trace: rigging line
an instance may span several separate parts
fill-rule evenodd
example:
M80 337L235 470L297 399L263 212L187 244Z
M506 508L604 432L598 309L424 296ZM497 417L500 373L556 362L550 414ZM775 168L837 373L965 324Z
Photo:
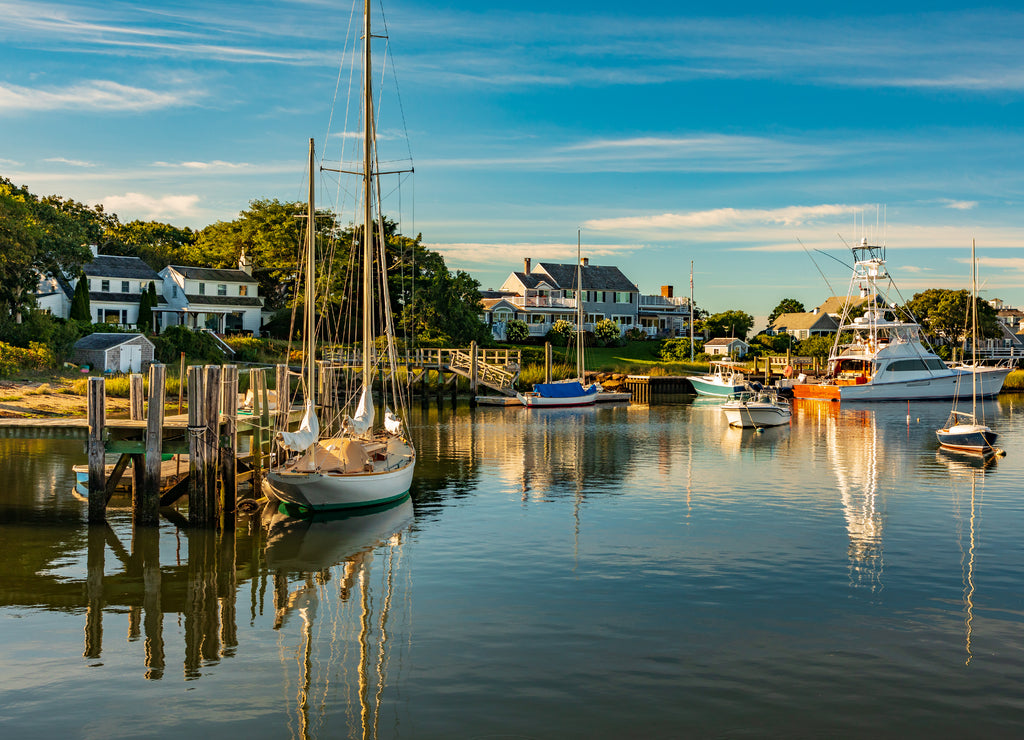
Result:
M408 130L400 88L397 77L396 66L392 63L391 68L395 83L395 92L397 99L408 151L408 156L410 163L413 160ZM385 14L382 1L380 5L382 20L388 42L385 47L385 55L390 57L390 40L386 14Z
M798 242L807 254L818 271L829 290L832 295L836 293L815 260L806 247L798 237L797 240Z
M341 57L339 64L334 94L331 105L324 141L324 153L321 159L326 158L327 147L330 140L330 136L333 119L338 97L344 64L345 57L347 53L348 45L352 35L352 25L355 14L356 5L354 2L349 16L348 27L345 34ZM346 106L346 124L347 120L348 106Z

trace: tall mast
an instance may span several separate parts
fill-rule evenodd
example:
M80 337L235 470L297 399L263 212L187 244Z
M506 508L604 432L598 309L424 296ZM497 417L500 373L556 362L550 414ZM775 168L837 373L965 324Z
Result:
M315 360L316 356L315 335L314 273L315 251L315 185L314 168L315 164L314 139L309 139L309 176L306 239L306 269L305 282L306 286L304 306L304 332L307 348L304 359L306 364L306 390L308 399L314 398L315 380Z
M364 208L363 229L363 310L362 333L363 388L371 388L372 351L374 339L371 309L372 303L372 276L371 265L373 253L372 244L373 220L372 195L373 117L373 107L372 86L370 0L364 0L364 76L363 114L364 120L363 143L363 204Z
M975 423L977 423L976 410L977 347L977 271L975 255L975 240L972 238L972 292L971 296L972 306L972 414L974 415Z
M694 360L694 308L693 297L693 260L691 260L690 285L689 325L690 331L690 358L691 364Z
M577 282L576 280L577 296L577 371L581 383L584 382L583 339L583 314L582 271L581 244L581 229L578 229Z

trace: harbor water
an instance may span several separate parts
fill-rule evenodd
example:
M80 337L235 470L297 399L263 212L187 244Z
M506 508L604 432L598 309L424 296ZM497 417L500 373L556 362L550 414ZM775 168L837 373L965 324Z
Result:
M188 531L163 518L158 529L132 529L129 499L113 498L105 526L86 525L87 504L73 494L73 465L85 461L82 440L0 438L0 736L48 738L192 738L225 734L253 738L364 738L1017 737L1024 731L1024 548L1024 398L1006 393L983 408L1007 456L984 459L939 450L934 433L948 415L949 403L796 404L790 425L762 430L728 428L717 402L686 397L673 403L569 409L413 406L410 422L420 458L410 502L353 517L311 520L287 516L272 506L240 517L234 532Z

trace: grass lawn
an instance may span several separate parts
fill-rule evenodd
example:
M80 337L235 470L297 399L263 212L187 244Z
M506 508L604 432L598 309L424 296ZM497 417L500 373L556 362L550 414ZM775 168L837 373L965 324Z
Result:
M632 341L621 347L587 347L584 356L586 369L591 371L614 372L636 374L682 375L707 371L708 363L667 363L661 360L659 353L661 342L655 341ZM554 362L575 365L575 351L573 347L565 348L555 347L554 352Z

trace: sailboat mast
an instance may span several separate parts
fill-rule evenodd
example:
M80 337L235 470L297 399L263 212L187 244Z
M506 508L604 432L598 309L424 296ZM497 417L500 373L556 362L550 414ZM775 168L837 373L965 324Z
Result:
M578 229L577 282L576 280L577 294L577 371L581 383L584 383L583 334L583 304L582 281L581 235L581 230Z
M314 175L315 159L314 138L309 139L309 175L306 240L306 269L305 280L306 286L304 306L304 332L307 349L305 356L307 398L315 398L315 360L316 356L315 337L314 273L315 251L315 179ZM282 389L278 389L279 403L283 403Z
M370 0L364 0L364 75L363 114L364 120L363 143L363 253L363 283L362 287L363 303L362 340L363 388L371 388L372 364L372 350L374 338L371 307L372 303L372 254L373 212L372 203L373 111L371 49L371 37Z
M976 390L977 367L977 268L975 254L975 240L972 238L972 292L971 296L972 306L972 412L976 421L976 401L977 397Z

